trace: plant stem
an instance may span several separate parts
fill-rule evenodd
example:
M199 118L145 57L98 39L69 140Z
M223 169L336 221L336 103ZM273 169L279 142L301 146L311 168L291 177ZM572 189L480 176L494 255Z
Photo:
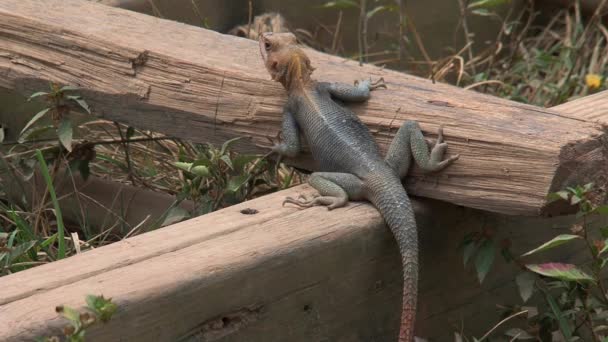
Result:
M364 57L367 53L367 31L366 8L366 0L360 0L360 14L358 26L358 33L359 55L359 64L362 65L364 60ZM366 62L368 57L365 57Z
M65 228L63 220L62 214L53 184L49 171L48 167L40 150L36 150L36 156L40 164L41 172L47 186L47 189L51 197L53 204L55 212L55 216L57 220L58 240L58 252L57 259L61 259L65 258L66 254L65 239Z
M468 53L469 61L473 60L473 56L472 43L468 26L467 19L467 14L466 12L467 8L468 0L458 0L459 5L462 24L464 34L465 42L468 46ZM474 65L471 65L472 73L476 74Z

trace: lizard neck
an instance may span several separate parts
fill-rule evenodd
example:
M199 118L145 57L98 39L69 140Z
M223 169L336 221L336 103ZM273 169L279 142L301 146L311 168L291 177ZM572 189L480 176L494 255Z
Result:
M315 88L315 81L309 78L305 80L301 79L283 83L283 85L289 94L302 95Z

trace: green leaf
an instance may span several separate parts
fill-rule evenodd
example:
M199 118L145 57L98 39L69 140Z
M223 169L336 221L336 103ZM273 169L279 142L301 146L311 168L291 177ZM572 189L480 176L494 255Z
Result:
M592 189L594 185L594 183L592 182L590 183L588 183L584 185L582 189L583 193L587 193L592 190Z
M250 175L246 174L242 174L244 175L234 176L236 177L231 177L226 187L226 190L230 192L235 192L239 190L248 180Z
M387 7L385 6L378 6L373 9L369 11L366 13L366 17L368 20L372 18L375 15L382 11L387 10Z
M174 206L176 207L171 208L167 214L161 226L165 226L180 222L186 219L190 218L189 212L180 207Z
M60 313L63 317L67 319L73 323L79 323L80 321L80 313L76 310L70 307L66 306L62 306L61 309Z
M31 94L27 101L30 101L35 98L38 97L46 95L50 95L49 94L48 92L37 92L35 93Z
M12 249L9 253L8 259L8 263L10 264L18 258L28 252L31 248L35 246L37 242L35 241L29 241L20 244Z
M509 0L479 0L471 3L468 6L469 9L480 8L490 8L499 6L505 4L509 2Z
M490 11L484 8L478 8L480 9L475 9L471 11L472 14L480 16L490 16L494 15L494 12L490 12Z
M524 303L531 297L533 293L534 285L536 279L536 275L530 272L524 272L519 274L516 278L516 283L518 287L519 293Z
M532 250L521 255L521 257L528 256L532 254L550 249L566 243L573 240L582 238L578 235L566 234L562 234L557 236L551 240Z
M79 164L78 162L78 169L82 178L82 179L86 181L90 175L90 160L81 160Z
M243 138L244 137L237 137L224 142L221 148L220 153L221 156L225 155L225 154L233 143Z
M232 170L234 170L234 168L231 160L229 155L223 155L219 158Z
M61 120L57 129L57 134L60 141L63 146L70 152L72 151L72 144L73 132L71 120L65 117L61 119Z
M191 169L193 164L192 163L182 162L174 162L173 165L180 169L185 171L190 172Z
M564 316L559 306L551 294L547 291L543 290L544 295L547 302L558 322L559 327L566 341L569 341L572 334L572 328L569 323L568 319Z
M547 197L548 202L552 202L558 200L563 200L568 201L570 196L570 194L569 192L564 190L565 191L561 191L553 193L548 194Z
M319 7L326 8L343 9L354 8L358 8L359 6L356 1L350 0L337 0L333 1L329 1Z
M39 245L44 249L54 244L57 238L58 234L56 233L47 238Z
M480 245L479 249L475 258L475 265L478 277L480 283L482 283L490 269L493 263L495 256L495 246L492 240L487 239Z
M126 139L128 140L134 135L135 131L136 130L132 127L130 125L127 129L126 134Z
M29 129L23 133L22 133L18 139L18 143L23 143L29 140L33 140L38 137L49 131L53 130L55 127L52 125L45 125L43 126L36 126Z
M9 236L7 243L7 247L12 248L14 244L15 238L18 232L18 230L14 230Z
M250 163L254 161L259 158L259 157L255 155L239 154L232 161L233 166L235 171L239 172L243 172L246 166Z
M66 91L79 90L80 88L76 86L68 85L66 85L61 88L60 89L61 92Z
M86 300L88 308L94 312L98 316L102 322L107 322L115 312L117 309L117 305L111 302L111 298L107 299L102 296L86 295Z
M86 102L82 97L78 96L67 96L66 98L70 100L74 101L89 114L91 114L90 108Z
M598 253L598 255L605 253L607 250L608 252L608 240L607 238L604 242L604 246L603 247Z
M86 181L90 175L90 161L88 160L82 160L74 159L76 160L71 160L69 163L70 171L74 172L78 171L83 179L84 180Z
M546 263L542 264L529 264L524 266L533 272L541 275L566 281L587 282L595 282L595 279L581 270L576 267L575 265L562 263Z
M1 124L0 126L0 143L2 143L4 141L5 137L5 130L3 126Z
M468 262L473 255L477 249L477 245L475 241L469 241L463 248L463 265L466 266Z
M193 166L190 170L193 174L198 175L196 176L206 177L210 175L209 169L206 166L198 165L197 166Z
M43 117L50 109L51 108L45 108L39 112L25 125L20 134L21 135L22 134L31 126L37 121Z

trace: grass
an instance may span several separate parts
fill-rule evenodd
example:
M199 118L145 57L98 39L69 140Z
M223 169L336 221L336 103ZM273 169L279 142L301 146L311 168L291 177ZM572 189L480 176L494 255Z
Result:
M54 209L54 213L57 221L57 228L58 246L57 259L62 259L66 257L65 236L65 227L63 221L63 216L61 210L50 173L48 167L40 150L36 150L36 157L39 163L42 175L51 198Z

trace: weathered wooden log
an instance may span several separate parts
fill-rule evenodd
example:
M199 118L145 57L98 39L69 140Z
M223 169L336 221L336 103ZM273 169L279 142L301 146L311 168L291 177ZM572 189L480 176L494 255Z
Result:
M258 338L245 340L268 341L269 335L256 329L274 327L272 341L302 341L312 337L310 327L318 327L314 313L320 311L341 316L328 339L355 333L376 331L379 336L395 335L398 324L400 276L397 252L389 232L378 234L383 228L382 220L372 206L353 204L343 210L330 212L321 207L306 211L280 206L284 196L296 196L300 193L312 193L309 187L297 187L287 191L267 196L159 230L135 237L64 260L1 278L0 305L0 341L30 341L37 337L58 334L66 322L54 312L55 305L82 306L86 294L102 294L113 298L120 308L119 314L109 324L87 332L87 338L98 341L174 341L192 335L202 341L243 330ZM349 333L353 326L368 326ZM378 314L370 317L368 309Z
M15 89L27 94L45 88L48 81L77 85L83 88L81 92L96 113L102 117L196 141L218 143L237 136L249 137L236 147L245 152L266 152L269 145L266 137L274 137L279 130L285 93L278 84L268 80L255 42L173 22L80 0L2 0L0 7L0 87ZM444 124L450 153L460 153L461 159L439 175L426 176L414 169L406 188L413 194L449 201L458 204L502 213L527 215L552 214L552 207L547 207L546 195L565 186L593 181L604 189L607 181L606 149L605 134L599 125L571 118L553 111L504 100L369 65L359 66L356 62L308 50L316 69L315 75L318 79L351 82L355 79L383 76L390 89L376 91L368 104L352 106L371 129L384 151L396 130L405 119L418 120L428 137L433 137L439 125ZM304 157L293 163L313 170L315 165Z
M0 341L13 342L32 341L34 337L58 334L67 322L53 311L57 304L80 308L87 294L102 294L117 303L120 310L109 323L87 331L87 340L96 341L164 342L173 341L243 341L256 342L279 341L394 341L398 327L402 280L397 249L392 236L375 209L370 204L354 203L331 212L319 207L302 210L280 204L286 196L311 195L314 191L307 186L301 186L260 198L87 252L73 257L0 278ZM414 200L420 231L421 267L417 335L434 341L449 341L464 325L466 333L480 337L501 319L496 303L520 303L513 279L520 269L498 258L483 284L479 285L474 269L468 271L463 268L460 243L473 227L488 225L513 241L517 253L532 249L556 234L569 231L572 222L565 217L551 219L511 217L480 212L430 200ZM558 249L552 256L542 255L550 260L572 262L573 250Z

